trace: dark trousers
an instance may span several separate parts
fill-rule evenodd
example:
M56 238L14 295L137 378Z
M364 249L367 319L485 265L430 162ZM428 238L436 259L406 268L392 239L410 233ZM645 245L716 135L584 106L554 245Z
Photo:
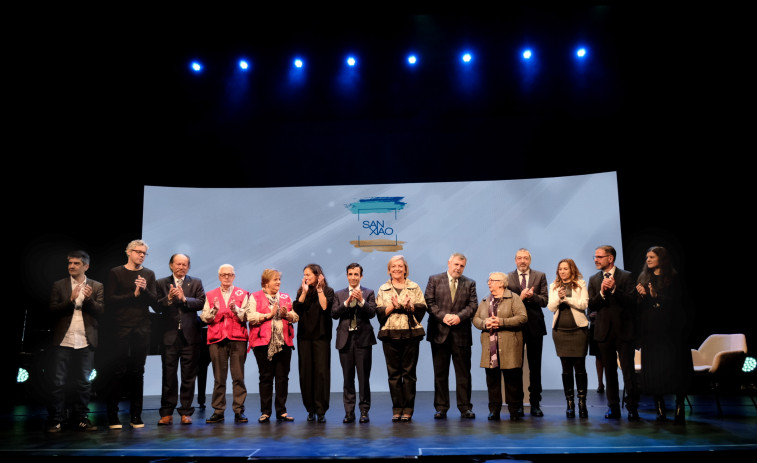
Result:
M359 410L362 412L369 412L371 402L370 379L370 374L372 366L372 345L361 347L357 345L355 332L350 332L345 346L339 350L339 357L343 373L344 382L343 385L343 401L346 414L354 414L356 402L355 376L357 372L359 388Z
M637 383L635 375L634 354L634 348L632 342L620 340L618 337L609 337L604 341L598 342L601 357L604 361L606 395L608 406L612 408L620 406L619 384L617 370L619 360L624 382L626 394L626 407L630 410L637 410L640 392Z
M201 343L199 347L199 359L197 379L197 399L199 405L204 406L206 402L206 388L208 373L208 368L211 363L209 348L207 341L207 328L205 327L201 329Z
M529 402L533 405L537 405L541 402L542 396L542 383L541 374L543 343L543 335L532 335L528 329L524 329L523 334L524 344L526 348L525 353L527 359L529 370Z
M522 368L505 369L493 368L485 368L486 381L488 393L489 407L489 412L499 413L502 407L502 385L501 381L505 381L505 395L509 413L514 415L522 405L524 396L523 387L523 377Z
M161 356L162 364L162 385L161 406L159 412L161 416L170 416L176 408L179 398L181 406L177 410L180 415L192 415L194 411L192 404L194 399L195 384L198 370L198 364L200 348L199 344L188 344L181 330L179 330L173 345L165 345ZM180 367L180 386L177 376Z
M89 379L94 363L94 350L90 347L76 349L68 347L54 346L52 354L52 366L53 370L52 383L52 388L50 392L50 420L56 422L64 421L66 417L67 380L70 376L75 383L70 409L72 414L70 418L78 421L86 418L89 411L88 406L91 395L91 384Z
M275 354L270 361L268 358L268 346L259 346L252 349L257 362L259 373L259 383L260 405L261 414L272 416L273 403L274 385L275 382L275 404L276 416L280 416L287 412L286 405L288 393L288 385L292 351L292 347L284 345L281 351Z
M434 371L434 406L436 410L446 412L450 407L449 377L450 359L455 369L457 406L461 413L472 409L471 398L471 346L463 346L455 344L449 336L443 344L431 343L432 358Z
M414 411L414 405L416 393L416 385L417 381L416 370L419 354L420 337L415 339L390 339L382 342L387 366L388 383L394 415L412 415Z
M236 341L226 339L209 345L209 350L214 372L214 387L211 401L211 405L218 414L223 414L226 408L226 384L228 375L230 370L232 381L232 408L235 413L243 413L245 409L245 402L247 394L244 378L244 368L247 352L247 341Z
M309 340L305 339L298 339L298 363L300 379L300 386L303 403L308 413L315 413L323 416L329 408L330 386L331 339L325 339Z
M150 340L150 334L133 331L125 336L119 337L112 342L113 356L111 360L113 369L107 401L107 413L116 414L119 410L119 402L126 392L125 397L130 401L130 415L134 417L141 416L143 405L143 397L145 364Z

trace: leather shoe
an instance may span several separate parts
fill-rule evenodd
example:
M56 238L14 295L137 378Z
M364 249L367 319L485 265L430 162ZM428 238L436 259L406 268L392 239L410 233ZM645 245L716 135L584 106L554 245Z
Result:
M317 422L320 423L325 423L326 421L326 419L325 414L318 414L317 418Z
M206 419L206 423L219 423L224 421L224 415L216 413L213 413L210 417Z
M283 413L285 414L277 415L277 421L284 422L293 422L294 420L294 418L290 416L286 413Z
M517 409L516 413L518 417L524 417L525 415L524 411L523 406L519 406Z
M491 421L499 421L500 419L500 413L494 412L489 413L489 414L487 419Z
M171 425L172 423L172 416L168 415L170 416L162 416L159 420L157 424L159 425L157 426L164 426Z
M235 413L235 422L238 423L247 423L248 421L247 417L242 413Z
M309 412L307 416L307 421L315 421L315 414L313 412Z
M607 419L619 419L621 416L619 408L611 407L609 407L605 415L606 420Z
M361 412L361 417L360 415L359 422L362 423L366 423L370 421L369 418L367 410L366 412Z
M637 409L629 409L628 412L628 420L631 421L636 421L640 420L640 417Z
M183 425L187 425L192 424L192 418L188 415L181 415L181 424Z
M470 410L467 410L461 413L461 417L467 419L474 419L475 417L475 413Z
M259 417L258 422L261 423L266 423L270 421L270 415L264 414L263 414Z
M353 423L355 420L355 415L351 413L347 413L349 414L346 414L343 420L343 423Z
M535 403L531 405L530 410L530 414L533 416L539 417L543 417L544 415L543 411L540 408L538 403Z
M446 411L437 411L434 415L434 419L445 419L447 418L447 414Z
M515 414L510 414L510 421L520 421L522 420L521 416L517 413L513 413Z

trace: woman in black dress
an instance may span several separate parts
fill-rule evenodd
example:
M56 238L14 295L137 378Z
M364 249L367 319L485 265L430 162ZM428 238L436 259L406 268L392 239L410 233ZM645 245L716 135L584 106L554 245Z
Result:
M658 422L666 420L664 394L676 394L675 423L685 423L685 408L684 401L693 376L693 364L690 347L687 342L689 335L692 321L686 312L682 299L682 286L679 275L672 266L667 249L656 245L647 250L644 268L639 276L637 285L639 318L639 333L641 353L641 378L643 390L654 397Z

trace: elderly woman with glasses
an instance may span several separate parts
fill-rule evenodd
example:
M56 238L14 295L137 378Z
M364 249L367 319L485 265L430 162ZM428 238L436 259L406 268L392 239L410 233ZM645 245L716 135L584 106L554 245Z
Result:
M490 294L481 302L473 319L473 325L481 331L482 356L480 366L485 369L489 403L489 420L499 420L502 404L501 381L505 380L505 389L508 409L511 421L521 420L517 410L522 407L524 394L522 377L523 353L523 337L521 329L527 320L526 309L521 299L507 288L507 276L501 272L494 272L489 275L488 284Z

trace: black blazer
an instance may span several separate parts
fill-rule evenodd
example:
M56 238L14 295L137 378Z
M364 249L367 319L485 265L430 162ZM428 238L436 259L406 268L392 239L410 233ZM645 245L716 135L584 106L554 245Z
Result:
M601 342L606 340L614 333L619 335L621 340L632 341L635 335L636 303L635 292L635 283L630 272L621 269L616 267L613 275L617 286L613 292L602 297L601 292L601 284L604 278L601 271L592 276L589 281L589 297L588 308L589 312L597 312L594 321L594 340Z
M52 318L52 342L54 346L60 345L71 323L76 305L70 300L72 292L71 277L56 281L53 285L50 300L50 310ZM83 318L87 342L92 348L96 348L98 344L98 320L104 311L104 288L102 283L87 278L86 284L92 287L93 291L91 297L84 300L81 311Z
M360 285L364 300L363 306L345 307L344 303L349 297L349 287L335 292L335 296L331 311L332 318L339 321L336 330L336 338L335 345L336 349L340 349L345 346L349 335L349 327L354 315L357 315L357 331L355 332L357 345L360 347L365 347L373 345L377 343L373 328L371 324L370 320L376 316L376 308L375 295L373 290Z
M448 276L446 272L430 276L428 281L424 295L430 316L428 321L427 338L428 342L443 343L450 335L455 345L472 346L472 318L478 307L476 287L475 281L462 275L458 280L455 299L452 303ZM461 319L460 324L451 327L441 322L446 314L455 314Z
M168 294L172 285L174 285L174 275L156 280L157 292L157 303L154 308L157 312L162 314L161 320L163 327L163 345L172 345L175 341L178 331L178 327L180 319L183 334L188 343L197 344L202 342L200 330L201 326L199 316L197 312L203 309L206 297L201 279L192 277L188 275L184 277L182 288L186 298L186 302L176 300L170 305L168 301Z
M529 281L527 281L527 287L533 287L534 293L531 298L522 300L526 309L528 319L526 324L523 329L528 331L532 336L543 336L547 334L543 311L542 309L547 306L548 300L548 285L546 277L543 272L530 269ZM512 292L520 296L521 290L519 271L517 269L508 274L508 279L507 288Z

